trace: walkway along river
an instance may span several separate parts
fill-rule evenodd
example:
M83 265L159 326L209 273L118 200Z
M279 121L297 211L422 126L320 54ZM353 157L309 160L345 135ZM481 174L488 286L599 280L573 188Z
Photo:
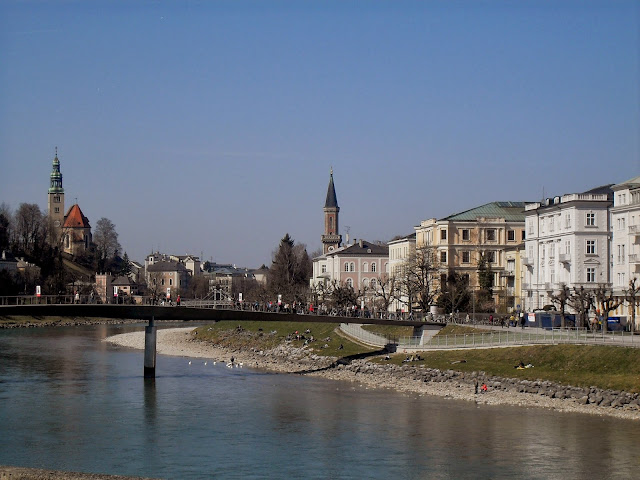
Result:
M379 389L368 389L353 383L293 375L273 374L246 368L228 368L215 359L159 355L156 381L143 380L142 351L113 346L101 340L114 334L143 330L143 326L97 326L0 330L0 464L74 471L182 479L227 478L568 478L633 478L640 466L634 447L640 444L640 430L636 421L527 408L499 407Z

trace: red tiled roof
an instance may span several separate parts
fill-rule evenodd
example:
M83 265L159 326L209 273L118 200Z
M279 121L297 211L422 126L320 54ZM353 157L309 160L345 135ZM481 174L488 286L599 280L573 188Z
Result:
M90 228L89 222L87 218L83 214L78 204L74 204L69 210L65 217L64 228Z

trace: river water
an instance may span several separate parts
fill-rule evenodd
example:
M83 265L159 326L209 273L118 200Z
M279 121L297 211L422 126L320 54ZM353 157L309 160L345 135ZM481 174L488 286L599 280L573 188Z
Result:
M519 478L535 479L604 478L618 479L640 478L640 423L580 414L559 413L533 408L495 407L439 398L368 389L353 384L294 375L273 374L247 369L231 369L198 359L158 356L156 381L143 380L143 352L115 347L102 341L108 335L143 329L130 326L93 326L0 330L0 465L176 479L240 478L399 479Z

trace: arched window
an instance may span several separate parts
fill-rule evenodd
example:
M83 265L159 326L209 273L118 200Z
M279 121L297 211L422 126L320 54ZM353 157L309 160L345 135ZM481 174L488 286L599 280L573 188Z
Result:
M370 286L373 290L374 289L378 286L377 285L376 279L371 279Z
M65 235L65 248L69 248L70 246L70 237L67 233L67 235Z
M364 262L362 267L362 271L364 272L368 272L368 270L369 266L367 262Z
M347 278L345 283L346 283L347 286L353 288L353 280L351 278Z
M355 272L355 264L356 263L352 262L350 264L350 270L351 272Z
M347 262L345 262L344 266L344 270L345 272L349 272L349 263Z
M376 264L377 263L373 262L371 264L371 272L376 272Z
M365 287L365 288L369 286L369 280L366 278L364 278L362 282L364 287Z
M385 272L388 273L389 273L389 265L387 261L385 264Z

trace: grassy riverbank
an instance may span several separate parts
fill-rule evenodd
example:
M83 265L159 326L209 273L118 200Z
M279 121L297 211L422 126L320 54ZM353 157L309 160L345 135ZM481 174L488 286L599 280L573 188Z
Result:
M292 347L302 347L306 344L309 351L320 356L327 356L342 357L376 350L353 342L338 333L339 324L335 323L264 322L234 321L221 321L211 325L200 327L196 330L198 340L209 341L224 348L232 349L237 348L243 349L268 350L288 341Z
M489 375L532 380L544 380L574 386L640 392L640 349L623 347L568 345L539 345L517 347L436 351L420 353L421 360L410 362L410 365L465 372L482 371ZM198 339L207 340L227 348L268 349L286 341L288 334L292 345L299 347L312 335L316 340L306 347L315 354L341 357L373 351L336 334L338 324L261 322L233 322L229 321L198 328ZM440 334L457 334L470 333L481 330L463 326L447 326ZM370 360L375 362L401 364L407 354L396 353L387 361L381 355ZM406 332L396 330L404 327L376 326L375 333L401 336ZM521 362L534 367L522 369L513 368ZM306 338L295 340L295 330ZM309 328L310 334L303 333Z

